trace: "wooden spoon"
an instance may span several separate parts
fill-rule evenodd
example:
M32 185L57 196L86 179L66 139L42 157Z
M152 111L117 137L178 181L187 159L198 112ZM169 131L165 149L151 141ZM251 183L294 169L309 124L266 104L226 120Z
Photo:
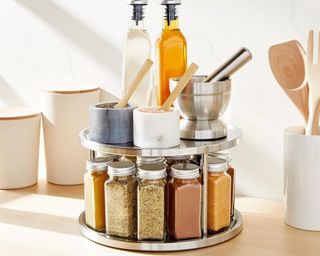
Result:
M153 64L153 63L150 59L146 59L146 60L138 72L135 77L124 96L123 97L113 108L122 108L126 107L130 98L138 87L145 76L146 75Z
M179 95L188 83L194 74L198 69L198 67L196 64L192 63L180 79L177 85L174 89L170 95L160 108L160 110L167 111L169 111L170 108L173 104L175 100Z
M269 52L269 61L272 72L275 78L279 84L289 97L296 106L302 115L307 124L309 113L308 104L309 90L307 81L306 70L306 55L304 50L300 43L296 40L292 40L287 42L270 47Z
M306 135L318 135L319 119L320 92L320 41L318 41L318 54L316 59L314 59L314 32L310 30L308 38L307 59L307 70L309 85L309 112L310 112L306 130Z

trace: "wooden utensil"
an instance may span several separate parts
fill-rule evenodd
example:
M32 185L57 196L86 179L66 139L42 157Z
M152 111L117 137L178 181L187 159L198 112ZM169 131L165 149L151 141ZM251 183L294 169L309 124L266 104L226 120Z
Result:
M171 107L175 100L179 95L188 83L192 77L198 69L198 65L192 63L180 79L177 85L172 92L165 102L163 104L160 109L160 110L169 111L170 107Z
M309 86L309 118L307 124L306 131L306 135L318 135L319 119L319 114L320 92L320 40L318 43L318 55L317 60L313 60L314 46L314 32L310 30L308 38L307 59L307 71ZM320 32L319 35L320 37Z
M269 50L269 61L272 72L275 78L279 84L286 93L291 100L296 106L302 115L307 124L309 114L308 105L308 98L309 92L306 73L306 59L305 52L303 48L300 43L296 40L292 40L287 42L272 46Z
M123 97L113 108L122 108L126 107L130 98L138 87L145 76L146 75L153 64L153 62L149 59L147 59L142 66L138 72L135 77L124 96Z

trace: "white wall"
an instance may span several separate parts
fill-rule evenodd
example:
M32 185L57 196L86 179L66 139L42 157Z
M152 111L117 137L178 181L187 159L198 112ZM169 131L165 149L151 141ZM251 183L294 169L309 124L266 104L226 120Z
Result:
M308 29L312 28L319 29L320 19L320 2L315 0L183 0L181 11L181 27L188 40L189 60L198 63L201 67L200 73L207 73L217 66L242 46L246 46L253 51L254 60L234 77L232 101L224 119L242 128L244 136L240 146L233 150L235 164L238 170L238 193L259 197L280 199L282 195L282 132L284 127L302 122L301 118L273 78L268 66L267 51L270 45L295 38L305 43ZM105 97L109 99L113 95L120 96L121 56L122 40L126 30L128 13L125 0L0 0L0 107L25 105L39 107L38 93L40 87L48 85L63 85L74 86L85 84L101 85L108 93ZM157 0L152 0L147 11L148 28L153 40L160 31L162 12Z

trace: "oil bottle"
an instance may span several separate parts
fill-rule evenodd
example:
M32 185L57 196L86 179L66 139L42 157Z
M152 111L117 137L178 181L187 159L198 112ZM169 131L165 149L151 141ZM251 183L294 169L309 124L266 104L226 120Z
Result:
M147 58L151 58L151 41L148 33L144 25L144 17L145 7L149 2L146 0L129 0L130 10L130 19L129 28L126 37L124 41L123 51L122 86L122 93L124 94L127 90L134 78L137 73ZM140 85L131 98L130 102L136 104L141 107L145 107L151 104L152 87L151 80L151 76L149 72L143 80Z
M178 9L179 5L181 4L181 0L162 0L161 3L164 8L164 13L163 28L161 34L156 43L157 79L156 85L157 87L157 104L162 105L170 94L169 83L169 79L173 77L178 77L182 75L185 71L187 67L187 45L186 40L179 28Z

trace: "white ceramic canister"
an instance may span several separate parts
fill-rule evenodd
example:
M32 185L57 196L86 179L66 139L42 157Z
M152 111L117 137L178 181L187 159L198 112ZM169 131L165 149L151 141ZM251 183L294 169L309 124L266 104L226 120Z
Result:
M14 189L21 188L33 185L37 183L38 177L39 148L41 115L39 111L35 111L24 108L6 108L4 109L0 109L0 189Z
M305 129L302 127L296 126L287 128L284 133L284 168L285 174L284 178L285 192L285 222L289 225L298 228L307 230L320 231L320 149L320 136L304 136Z
M134 127L134 144L139 147L144 148L168 148L178 146L180 143L180 127L179 123L180 119L180 110L172 108L168 112L162 111L158 111L159 107L150 107L148 108L143 108L135 109L133 113Z
M42 91L41 96L41 106L43 118L44 138L47 178L48 182L63 185L69 185L82 184L88 155L88 151L80 145L79 138L80 131L88 126L89 120L89 106L93 105L99 102L100 94L100 89L97 87L90 87L86 88L64 89L47 89Z

